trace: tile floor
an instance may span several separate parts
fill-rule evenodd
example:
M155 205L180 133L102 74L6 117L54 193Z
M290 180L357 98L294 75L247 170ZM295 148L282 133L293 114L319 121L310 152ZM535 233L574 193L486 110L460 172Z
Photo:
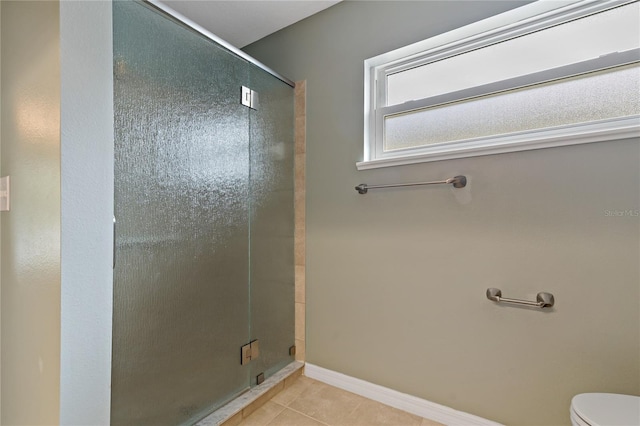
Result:
M441 424L382 404L309 378L302 376L238 424L242 426L416 426L441 426Z

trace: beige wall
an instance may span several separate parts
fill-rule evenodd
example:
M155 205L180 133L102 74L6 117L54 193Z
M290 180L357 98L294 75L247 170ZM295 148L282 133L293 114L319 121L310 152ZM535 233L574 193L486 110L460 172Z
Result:
M638 140L614 141L357 172L355 162L363 158L363 60L514 7L515 2L357 2L347 1L247 47L247 52L289 78L307 81L307 159L306 360L311 363L503 423L541 425L569 424L568 411L572 395L592 391L640 394L640 227L637 215L612 216L609 212L640 209L640 150ZM354 185L443 179L460 173L469 176L468 188L429 187L373 191L363 196L354 192ZM483 295L488 287L500 287L506 297L533 299L539 290L554 293L557 306L549 312L495 305Z
M1 175L11 175L12 211L1 213L2 244L1 283L1 353L2 369L1 386L2 424L109 424L112 292L113 138L112 31L110 2L2 1L1 138Z
M1 320L1 286L2 278L1 274L2 266L1 267L2 259L2 251L1 246L2 238L2 234L1 217L0 219L0 423L2 418L2 385L1 387L2 370L1 365L2 367L1 346L2 336L1 329L2 331ZM1 20L2 12L1 14L2 8L0 5L0 96L2 92L1 76L2 72L1 50L2 40L2 35L1 37L2 29ZM1 122L1 112L2 110L0 101L0 168L1 170L2 146L2 142L1 131L2 127Z
M2 233L1 218L0 220L0 423L2 418L2 385L1 387L2 370L1 365L2 367L1 346L2 336L1 329L2 331L1 320L1 286L2 278L1 274L2 266L1 267L2 259L2 251L1 247L2 237ZM2 74L1 47L2 43L1 30L2 26L1 24L2 8L0 5L0 96L2 92L1 76ZM1 122L1 112L2 110L0 101L0 168L1 170L2 146L2 142L1 131L2 127Z
M2 93L1 176L10 175L12 186L11 211L1 213L2 240L1 293L2 424L57 424L59 415L60 329L60 81L58 2L26 2L2 1L2 47Z

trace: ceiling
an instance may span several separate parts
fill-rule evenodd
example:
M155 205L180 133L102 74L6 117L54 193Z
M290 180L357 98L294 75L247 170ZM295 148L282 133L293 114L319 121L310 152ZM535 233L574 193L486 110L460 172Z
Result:
M340 0L242 0L166 0L161 2L208 30L237 48L242 48L249 44L292 24L329 7L339 2Z

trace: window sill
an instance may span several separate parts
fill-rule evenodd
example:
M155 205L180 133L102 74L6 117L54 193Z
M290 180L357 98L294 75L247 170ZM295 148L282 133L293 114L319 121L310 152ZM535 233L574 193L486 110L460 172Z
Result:
M363 170L446 160L505 153L581 144L640 137L640 116L632 116L609 120L510 134L497 137L487 137L444 143L417 150L411 149L412 153L402 152L394 153L382 158L361 161L356 163L357 170Z

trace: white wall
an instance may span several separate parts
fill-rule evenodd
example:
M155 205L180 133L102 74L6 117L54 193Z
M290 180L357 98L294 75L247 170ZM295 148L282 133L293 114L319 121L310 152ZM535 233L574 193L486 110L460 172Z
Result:
M61 265L62 278L61 301L61 345L60 424L97 425L109 424L110 402L112 293L113 195L113 101L112 14L110 1L63 1L60 6L61 74L61 168L62 218Z
M503 423L542 425L569 424L568 409L572 395L582 392L615 392L640 394L640 221L636 215L615 216L608 212L640 209L640 145L637 140L614 141L357 172L355 165L363 156L363 60L512 8L523 2L463 1L354 1L341 3L247 47L246 52L294 81L307 79L307 288L307 362ZM380 190L359 196L353 187L360 183L386 183L437 180L460 174L468 175L470 186L459 191L444 186ZM556 295L556 307L549 312L497 305L484 298L487 287L501 288L505 297L533 299L540 290Z

